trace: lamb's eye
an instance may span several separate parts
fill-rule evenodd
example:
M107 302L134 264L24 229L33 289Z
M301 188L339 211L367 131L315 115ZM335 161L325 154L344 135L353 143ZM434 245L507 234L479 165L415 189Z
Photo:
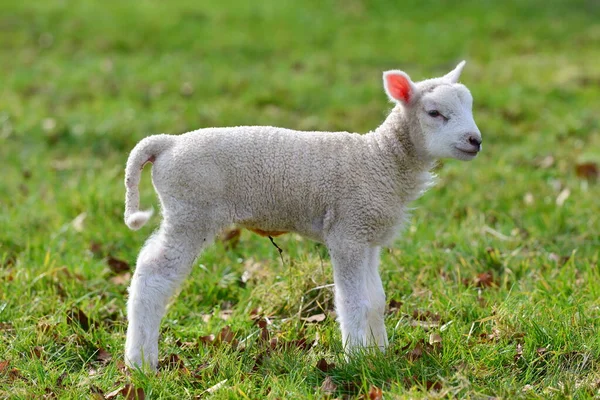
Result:
M430 116L434 118L441 116L442 115L438 112L440 111L434 110L432 110L427 112L429 116Z

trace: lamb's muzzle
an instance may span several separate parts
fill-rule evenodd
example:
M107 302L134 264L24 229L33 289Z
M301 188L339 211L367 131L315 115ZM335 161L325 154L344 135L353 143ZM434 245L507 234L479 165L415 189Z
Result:
M157 367L158 357L158 332L167 302L188 274L197 256L219 231L231 224L237 224L263 234L295 232L325 244L329 251L334 270L335 302L345 348L349 356L358 348L385 349L388 343L384 323L385 296L378 270L380 247L391 243L407 216L408 203L419 197L432 183L431 169L436 159L446 156L469 161L481 150L481 135L472 117L472 99L469 89L457 82L465 62L461 62L454 70L442 77L414 83L404 71L386 71L383 76L385 92L395 105L386 120L375 130L363 135L344 132L300 132L281 128L253 126L226 128L207 128L177 136L157 135L142 139L130 154L125 171L126 195L125 222L132 229L138 229L150 219L151 211L140 211L138 187L143 164L153 162L152 179L161 204L162 221L160 229L150 237L140 253L129 291L127 336L125 357L128 365Z

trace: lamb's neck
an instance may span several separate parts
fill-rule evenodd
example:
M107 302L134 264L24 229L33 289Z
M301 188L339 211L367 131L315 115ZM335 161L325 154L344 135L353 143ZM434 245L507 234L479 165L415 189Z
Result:
M435 164L435 160L426 155L415 146L410 136L408 122L404 113L399 106L391 112L383 123L375 130L366 135L376 148L379 153L386 159L393 159L398 170L417 173L426 172L430 171Z

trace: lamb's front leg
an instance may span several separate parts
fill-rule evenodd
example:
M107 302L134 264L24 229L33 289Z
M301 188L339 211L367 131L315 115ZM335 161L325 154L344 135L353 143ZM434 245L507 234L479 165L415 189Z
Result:
M388 340L384 322L384 317L386 302L386 298L379 272L380 251L380 247L369 248L369 257L368 266L366 270L366 274L367 290L371 306L368 311L368 345L377 347L383 351L387 346Z
M334 270L335 300L337 314L341 329L343 345L348 355L354 350L367 346L369 342L369 325L368 318L370 311L373 306L371 297L368 292L367 271L369 264L371 252L368 246L350 241L342 241L337 240L327 243Z

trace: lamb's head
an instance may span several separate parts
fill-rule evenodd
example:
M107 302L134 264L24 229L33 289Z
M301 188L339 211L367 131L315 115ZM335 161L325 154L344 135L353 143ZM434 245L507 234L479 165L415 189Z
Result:
M442 77L414 83L407 74L402 71L396 70L385 72L383 76L385 90L390 99L398 104L393 112L403 113L403 117L408 121L409 132L411 140L418 151L423 155L434 159L443 158L454 158L467 161L474 158L481 149L481 134L472 116L472 97L469 90L463 85L458 82L460 75L465 64L464 60L454 70Z

